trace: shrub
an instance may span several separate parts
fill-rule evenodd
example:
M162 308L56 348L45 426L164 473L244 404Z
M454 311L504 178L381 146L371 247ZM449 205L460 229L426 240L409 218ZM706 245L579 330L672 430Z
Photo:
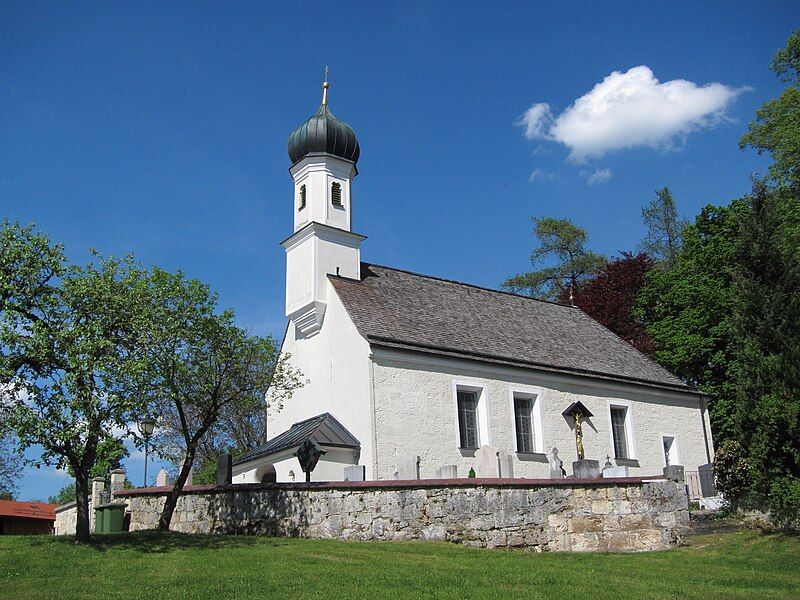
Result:
M722 443L715 455L714 465L717 487L729 502L733 510L737 509L740 502L744 497L752 478L748 461L743 447L738 441L730 439Z

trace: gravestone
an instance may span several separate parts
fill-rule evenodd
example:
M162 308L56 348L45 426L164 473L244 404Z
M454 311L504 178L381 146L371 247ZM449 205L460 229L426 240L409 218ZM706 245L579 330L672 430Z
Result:
M232 483L232 455L227 453L218 455L217 468L217 472L216 483L218 486L229 485Z
M500 468L499 453L498 449L488 445L484 445L475 452L475 457L476 461L475 468L477 478L500 478Z
M350 465L345 467L344 468L344 481L365 481L365 465Z
M563 479L566 474L563 468L563 462L558 456L558 450L555 446L552 450L551 458L549 459L550 473L550 479Z
M457 465L444 465L444 466L436 468L436 479L454 479L458 478L457 469Z
M572 465L573 467L573 477L577 479L583 479L600 478L600 472L599 461L588 459L573 461Z
M402 480L416 480L420 479L419 465L420 461L420 457L414 453L409 455L402 455L398 457L396 466L395 479Z
M158 473L156 479L156 487L164 487L169 486L170 482L168 472L162 468Z
M603 469L602 473L602 477L606 478L629 477L629 467L625 466L614 466L607 468Z
M513 456L510 453L500 450L498 454L500 478L514 478Z
M710 463L698 466L698 475L700 482L701 494L704 498L717 496L713 469L713 465Z

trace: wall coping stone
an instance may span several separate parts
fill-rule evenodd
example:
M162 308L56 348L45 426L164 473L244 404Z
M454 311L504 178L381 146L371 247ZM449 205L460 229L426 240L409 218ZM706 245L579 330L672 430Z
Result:
M665 476L661 474L647 477L581 478L547 479L507 478L469 478L447 479L397 480L310 482L261 483L219 485L211 484L188 485L183 488L182 495L197 494L275 490L298 491L351 490L461 488L476 488L483 487L506 488L586 487L587 488L640 485L644 483L665 480ZM117 493L115 497L154 496L167 494L172 491L173 486L126 489Z

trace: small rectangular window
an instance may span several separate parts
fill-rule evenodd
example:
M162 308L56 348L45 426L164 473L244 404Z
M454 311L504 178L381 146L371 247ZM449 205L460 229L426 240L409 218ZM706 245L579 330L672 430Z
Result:
M332 185L331 193L332 205L341 207L342 205L341 184L335 181Z
M479 448L478 401L478 397L476 392L459 390L457 393L458 415L458 419L460 439L460 444L462 448Z
M627 409L623 407L610 407L611 416L612 432L614 448L615 458L620 459L629 459L627 439L626 422L626 417Z
M306 205L306 188L305 184L300 186L299 195L299 206L298 211L303 210Z
M516 430L517 452L524 453L531 453L535 452L533 421L533 414L534 402L533 398L514 396L514 402L515 420Z

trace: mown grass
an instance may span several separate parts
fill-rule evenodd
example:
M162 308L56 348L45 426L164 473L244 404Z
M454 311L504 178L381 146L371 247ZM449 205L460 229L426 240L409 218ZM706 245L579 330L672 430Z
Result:
M165 535L148 532L97 536L90 545L76 545L67 539L48 537L0 537L0 597L17 599L38 598L258 598L265 597L330 599L353 598L680 598L800 598L800 537L747 531L693 537L690 546L663 552L639 554L539 554L522 551L471 549L445 543L371 543L252 537Z

